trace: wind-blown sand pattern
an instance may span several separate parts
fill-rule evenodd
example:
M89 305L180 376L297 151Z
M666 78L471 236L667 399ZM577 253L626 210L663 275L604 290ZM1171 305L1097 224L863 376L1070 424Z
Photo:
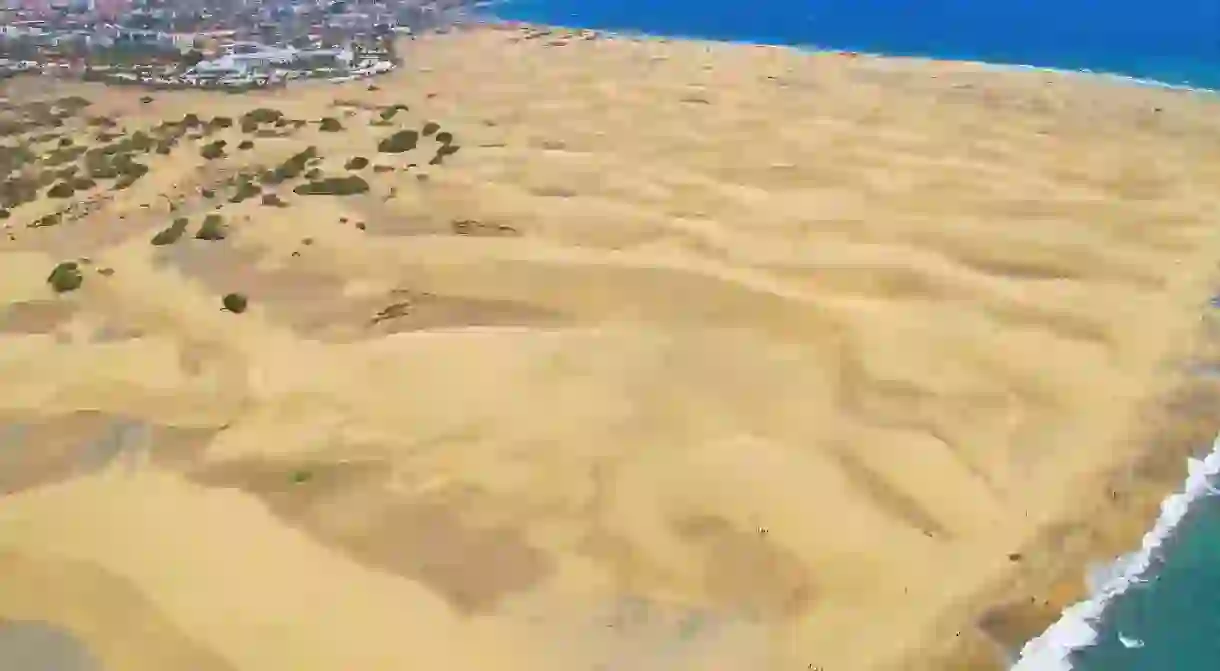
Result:
M406 67L382 80L246 96L118 90L18 79L5 84L9 117L36 115L29 102L79 96L91 103L58 123L11 131L5 146L27 145L26 176L47 171L49 150L153 136L149 149L116 148L118 171L137 178L99 177L64 199L47 197L48 181L0 226L0 621L71 631L102 671L326 671L366 669L721 671L987 668L1078 596L1085 564L1133 547L1160 497L1181 479L1184 455L1211 441L1220 396L1185 364L1210 361L1204 315L1220 258L1220 109L1208 98L1056 74L995 71L972 65L801 54L792 50L514 30L464 31L403 44ZM299 195L301 183L357 174L369 189L353 195ZM45 282L54 265L77 260L81 287L58 295ZM381 153L378 142L399 131L419 131L413 150ZM221 215L224 240L195 239L206 214ZM247 312L221 311L222 294L248 295ZM170 244L149 244L179 216L188 219ZM260 107L283 113L243 128L242 115ZM311 145L294 171L262 177ZM204 159L204 146L221 138L224 156Z

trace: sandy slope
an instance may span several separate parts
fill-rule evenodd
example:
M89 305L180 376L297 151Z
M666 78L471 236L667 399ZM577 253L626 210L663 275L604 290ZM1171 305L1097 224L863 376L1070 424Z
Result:
M447 668L489 671L978 668L996 655L989 642L1017 643L1074 595L1083 563L1130 544L1213 416L1219 398L1199 385L1176 397L1220 256L1220 115L1205 99L1041 73L993 73L968 65L800 55L790 50L485 31L429 38L404 46L409 67L380 81L250 96L139 92L18 80L7 85L10 103L77 93L132 132L193 112L206 119L269 106L310 124L257 138L236 126L143 158L152 171L128 189L73 196L96 201L90 215L49 227L26 226L62 203L45 198L13 209L0 244L0 620L45 620L72 630L108 669L229 671ZM369 157L367 195L295 196L292 181L274 188L288 208L198 195L239 170L274 164L312 144L325 174L342 175L349 157ZM177 215L198 221L221 205L231 237L153 247L148 238ZM377 153L379 138L435 120L462 150L432 166L433 138L406 154ZM83 288L57 298L43 282L54 262L87 256ZM252 308L241 316L219 310L220 295L244 291ZM227 138L229 157L205 162L197 149L212 138ZM1169 397L1182 421L1156 441ZM377 127L378 105L411 108ZM326 134L313 121L337 116L346 130ZM78 118L59 131L89 141Z

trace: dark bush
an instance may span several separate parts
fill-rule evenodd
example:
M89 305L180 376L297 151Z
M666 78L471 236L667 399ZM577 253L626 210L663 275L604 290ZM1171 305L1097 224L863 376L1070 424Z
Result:
M378 144L378 151L384 153L402 153L415 149L418 143L419 133L413 130L403 130L397 132L382 140Z
M373 166L374 173L386 173L393 172L394 168L393 166L381 164Z
M243 131L248 133L256 130L260 124L267 123L276 123L280 121L283 116L282 112L269 108L258 108L248 112L241 117L241 124Z
M129 140L130 147L137 151L147 152L154 148L155 142L152 137L142 131L136 131Z
M236 293L231 293L226 295L222 299L222 305L224 310L235 314L240 314L246 311L248 307L248 300L245 295Z
M67 182L59 182L50 188L46 193L47 196L53 198L69 198L74 192L73 186Z
M379 114L380 119L384 121L390 121L397 114L398 110L396 107L389 107L381 110Z
M212 189L202 188L200 191L200 195L206 199L210 199L215 197L215 193Z
M223 141L215 141L203 146L200 151L200 155L207 160L212 160L220 158L225 155Z
M254 148L254 141L246 139L239 143L238 148L240 150L248 150Z
M345 177L331 177L309 182L296 187L293 191L299 195L353 195L367 192L369 188L368 182L356 175L350 175Z
M262 196L262 203L264 206L279 207L286 207L287 205L276 193L267 193Z
M238 203L250 198L256 197L262 193L260 187L251 182L248 177L244 177L237 183L237 187L234 194L230 199L230 203Z
M450 156L458 152L461 146L455 145L443 145L438 148L435 155L429 162L430 165L441 165L446 156Z
M223 129L227 129L233 125L233 121L231 118L223 116L217 116L211 120L210 125L216 128Z
M62 221L62 215L59 213L51 213L39 218L39 219L30 226L34 228L41 228L59 225Z
M68 261L57 264L47 278L47 282L56 293L64 293L73 291L79 288L83 282L83 277L78 263L74 261Z
M193 113L189 113L185 115L180 123L187 128L197 128L203 125L203 123L199 116Z
M436 134L435 139L438 142L444 145L448 145L452 143L454 139L452 133L445 131L441 131Z
M431 121L427 121L423 126L421 131L423 136L431 136L438 132L440 128L439 124Z
M359 155L348 160L345 164L345 168L349 170L361 170L365 168L369 165L369 160L366 158Z
M319 130L323 132L338 132L343 130L342 124L336 119L332 117L327 117L320 120Z
M186 231L190 221L186 217L181 217L174 220L170 226L154 235L149 242L156 246L163 246L172 244L178 241Z
M142 104L148 104L152 102L153 102L154 98L151 96L143 96L139 99Z
M311 146L306 149L290 157L274 170L266 172L260 178L264 184L276 184L300 176L305 170L309 162L317 157L317 147Z
M71 179L71 185L74 190L81 191L91 189L96 186L96 182L93 179L76 177Z
M227 229L221 216L216 214L207 214L203 220L195 236L197 239L211 241L222 240L227 237Z

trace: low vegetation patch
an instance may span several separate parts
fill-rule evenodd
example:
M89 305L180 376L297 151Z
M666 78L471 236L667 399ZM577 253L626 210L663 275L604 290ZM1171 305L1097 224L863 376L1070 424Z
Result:
M332 117L326 117L320 120L319 130L323 132L339 132L343 130L342 124L336 119Z
M429 121L424 123L421 132L425 137L434 135L440 130L440 126L435 122Z
M236 314L240 314L245 312L248 307L248 299L245 295L238 293L228 293L222 299L222 306L224 310Z
M255 147L253 140L246 139L240 142L238 146L238 150L249 150Z
M239 203L243 201L260 195L261 191L260 187L252 182L250 177L242 175L237 182L236 189L233 195L230 199L230 203Z
M278 207L287 207L287 205L276 193L268 193L263 195L261 201L263 206Z
M225 156L224 147L226 142L222 140L217 140L203 146L200 151L200 156L207 160L214 160Z
M356 175L350 175L345 177L333 177L320 179L296 186L293 191L299 195L354 195L367 192L369 188L368 182Z
M241 117L241 127L244 133L252 133L257 130L260 125L266 123L277 124L282 120L283 114L278 110L270 108L258 108L248 112Z
M345 168L349 170L361 170L365 168L369 165L369 160L362 156L356 156L348 160L345 164Z
M418 144L419 132L412 130L401 130L385 138L378 143L378 151L384 153L403 153L416 148Z
M317 158L317 147L312 146L288 158L279 166L263 173L260 179L264 184L277 184L297 177L304 173L310 161Z
M180 240L186 231L189 224L189 220L183 216L174 220L170 226L154 235L149 242L155 246L164 246L173 244Z
M65 181L57 183L49 189L47 190L46 195L51 198L67 198L72 196L75 190L71 184Z
M83 276L78 262L72 261L68 261L57 264L47 278L47 282L56 293L66 293L79 289L83 282Z
M227 236L227 229L221 216L217 214L208 214L204 218L195 236L197 240L216 241L225 239Z

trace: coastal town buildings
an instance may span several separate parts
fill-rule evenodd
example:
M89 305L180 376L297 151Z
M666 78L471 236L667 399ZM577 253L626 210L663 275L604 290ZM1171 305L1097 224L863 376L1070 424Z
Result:
M0 71L9 74L39 69L60 76L78 75L161 85L261 85L302 78L347 78L374 75L394 68L393 38L435 27L467 5L459 0L201 0L0 0Z

